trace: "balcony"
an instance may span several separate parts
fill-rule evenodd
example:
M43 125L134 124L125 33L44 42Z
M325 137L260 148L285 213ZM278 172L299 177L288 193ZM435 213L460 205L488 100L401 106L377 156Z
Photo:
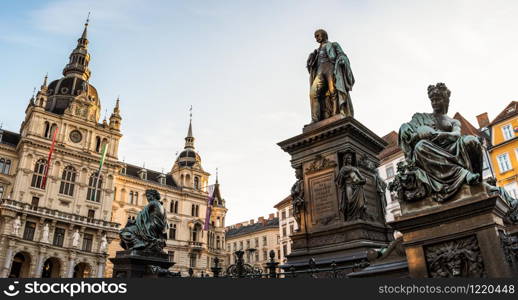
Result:
M92 227L96 227L103 230L118 231L120 224L99 219L87 218L89 217L63 212L61 211L38 206L34 206L28 203L18 201L10 199L2 199L0 203L0 208L36 216L50 218L59 221Z
M194 251L202 251L203 247L203 243L201 242L191 241L187 242L189 243L189 248Z

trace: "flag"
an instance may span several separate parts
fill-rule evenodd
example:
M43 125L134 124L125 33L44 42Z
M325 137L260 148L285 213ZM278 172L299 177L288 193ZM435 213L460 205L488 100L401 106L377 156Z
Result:
M209 185L208 188L208 197L206 214L204 228L204 230L208 230L210 221L211 211L214 199L214 195L215 185Z
M96 201L97 192L99 179L101 175L101 173L104 163L106 157L107 147L107 143L104 143L102 147L101 160L100 158L99 168L97 172L97 176L95 180L94 190L93 197L92 201Z
M55 145L58 129L58 127L56 127L53 134L52 142L48 156L47 164L45 168L44 176L42 180L42 183L41 188L45 190L47 178L50 167L52 156L53 153L55 149Z

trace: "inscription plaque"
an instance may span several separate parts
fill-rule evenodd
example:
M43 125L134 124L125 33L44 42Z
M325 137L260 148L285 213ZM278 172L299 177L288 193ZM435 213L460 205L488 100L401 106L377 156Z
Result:
M312 210L311 212L313 224L320 223L325 225L336 217L338 209L338 202L334 180L334 172L328 172L324 174L317 175L309 179L309 189L311 197L311 204Z

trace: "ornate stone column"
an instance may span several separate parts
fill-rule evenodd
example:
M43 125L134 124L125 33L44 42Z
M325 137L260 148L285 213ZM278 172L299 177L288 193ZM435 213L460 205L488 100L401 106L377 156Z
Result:
M75 264L76 254L77 253L73 252L70 254L69 261L69 267L68 271L67 278L72 278L73 276Z
M37 264L32 277L35 278L39 278L41 277L41 273L43 266L45 256L46 252L46 247L42 246L41 246Z
M7 247L6 253L5 260L1 276L3 278L7 278L7 277L9 274L10 269L13 257L14 247L14 241L10 240L9 239L7 243L8 245L8 249Z

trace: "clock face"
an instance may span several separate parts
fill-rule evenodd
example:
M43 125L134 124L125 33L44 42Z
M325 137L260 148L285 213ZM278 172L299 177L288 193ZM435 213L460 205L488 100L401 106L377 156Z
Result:
M82 139L82 135L79 131L75 130L70 133L70 140L75 143L79 143Z

